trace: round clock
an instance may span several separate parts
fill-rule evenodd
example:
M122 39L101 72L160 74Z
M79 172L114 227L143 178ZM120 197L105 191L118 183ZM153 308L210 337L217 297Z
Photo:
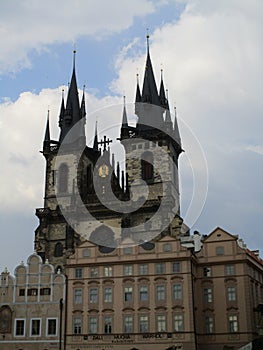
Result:
M106 178L104 177L108 176L109 172L109 167L106 165L104 164L100 166L98 170L99 176L103 178Z

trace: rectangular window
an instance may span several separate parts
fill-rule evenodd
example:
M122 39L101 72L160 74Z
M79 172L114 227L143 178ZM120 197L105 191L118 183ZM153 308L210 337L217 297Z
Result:
M183 322L183 315L181 314L175 314L174 317L174 331L177 332L183 331L184 327Z
M181 271L181 262L173 262L172 265L172 272L175 273L180 273Z
M172 247L170 243L166 243L164 244L163 245L163 252L171 252L172 251Z
M216 248L216 255L220 256L224 255L224 247L223 246L219 246L217 247Z
M110 316L106 316L104 319L104 333L109 334L113 333L112 332L112 317Z
M139 275L147 275L148 273L148 264L143 264L139 265Z
M124 255L128 255L132 254L132 247L126 247L123 249Z
M165 301L165 285L157 285L156 288L156 297L157 301Z
M30 289L28 289L28 296L37 296L38 294L38 289L34 288Z
M19 296L25 296L25 289L19 289Z
M125 287L124 290L124 301L127 302L131 302L133 299L133 288L131 287Z
M47 336L56 336L57 334L57 319L47 319Z
M204 302L207 303L211 303L213 300L212 292L212 288L204 288L203 292L204 298Z
M25 334L25 320L20 319L16 319L15 322L15 336L24 336Z
M235 273L235 266L233 265L226 265L225 269L226 267L226 275L230 276L228 275L234 275Z
M139 317L139 332L141 333L145 333L149 331L149 325L148 316L146 315L144 315Z
M90 251L87 247L87 249L84 249L83 252L83 258L91 256L90 255Z
M204 267L203 270L203 276L206 277L211 277L212 275L212 271L211 267Z
M236 287L234 286L230 287L227 287L227 300L228 302L232 301L236 301Z
M238 319L237 315L231 315L228 317L229 325L229 332L232 333L238 332Z
M147 301L148 299L148 286L140 286L139 291L139 297L140 301Z
M104 277L109 277L113 276L113 268L110 266L106 267L104 267Z
M173 287L173 299L175 300L182 299L182 284L174 284Z
M40 295L50 295L51 293L51 289L49 288L41 288L40 291Z
M129 316L124 316L124 333L133 333L133 316L127 315Z
M92 316L90 317L89 318L89 333L94 334L98 333L98 320L96 316Z
M161 274L165 273L165 263L156 263L155 266L155 270L156 274Z
M75 317L73 320L73 333L76 334L81 334L82 332L82 319L78 317Z
M92 303L98 303L98 288L90 288L89 291L89 302Z
M210 334L214 332L214 321L213 317L208 316L206 317L205 318L205 332L206 334Z
M165 332L166 330L166 316L164 315L157 315L156 319L157 325L157 332Z
M94 268L90 268L90 277L93 278L97 278L99 276L98 271L98 267L92 267Z
M30 335L33 336L40 336L40 334L41 320L39 319L31 319L31 330Z
M110 287L105 287L104 290L104 302L112 302L112 288Z
M76 268L75 271L75 278L82 278L83 276L83 272L82 268Z
M82 289L74 289L74 303L77 304L82 304Z
M133 265L124 265L124 275L127 276L133 275Z

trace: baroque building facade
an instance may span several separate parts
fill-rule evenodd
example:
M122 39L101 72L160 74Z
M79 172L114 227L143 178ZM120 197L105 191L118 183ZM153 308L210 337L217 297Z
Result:
M33 254L28 257L27 264L22 263L16 267L13 277L7 270L1 273L0 280L0 348L3 350L33 350L62 349L62 345L64 336L65 312L63 305L65 303L66 281L65 276L59 272L56 274L53 266L47 262L43 263L39 255Z

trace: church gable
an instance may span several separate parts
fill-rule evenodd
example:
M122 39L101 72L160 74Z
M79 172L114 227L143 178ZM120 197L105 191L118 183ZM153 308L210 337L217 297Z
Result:
M239 238L236 236L231 234L219 227L218 227L212 231L204 240L204 243L208 243L224 241L235 241Z

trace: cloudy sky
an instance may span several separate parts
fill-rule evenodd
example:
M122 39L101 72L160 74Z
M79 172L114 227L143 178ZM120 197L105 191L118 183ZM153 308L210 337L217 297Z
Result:
M182 214L188 225L204 234L208 233L218 226L241 237L251 249L260 249L263 256L261 220L263 216L263 122L263 2L259 0L132 0L57 0L55 9L53 1L11 0L0 3L0 134L1 179L0 194L0 270L7 266L10 271L33 251L34 231L38 224L34 214L36 208L43 206L43 197L45 162L41 150L47 112L50 108L53 140L58 136L58 114L62 89L66 88L72 72L72 52L75 46L77 51L76 64L79 89L86 85L86 97L88 116L87 133L91 138L97 117L100 136L113 124L117 125L121 118L122 96L126 95L127 105L131 106L134 99L136 74L142 79L145 61L145 30L149 28L152 59L158 84L160 80L160 68L164 71L165 84L169 91L170 105L176 105L184 152L180 161L181 198ZM132 108L129 108L129 119L134 120ZM207 199L202 205L207 190ZM108 118L103 119L108 112Z

